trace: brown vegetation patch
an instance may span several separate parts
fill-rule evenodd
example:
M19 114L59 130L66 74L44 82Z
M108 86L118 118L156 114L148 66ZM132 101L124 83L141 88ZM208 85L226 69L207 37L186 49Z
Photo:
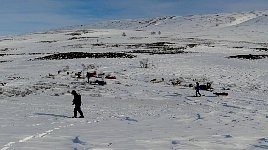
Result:
M34 59L35 60L53 60L70 59L87 58L133 58L137 56L133 55L124 53L116 53L112 52L104 53L93 53L77 52L69 52L67 53L61 53L49 55L47 56Z
M58 41L55 40L51 40L53 41L41 41L38 43L53 43Z
M98 39L100 37L72 37L67 40L73 40L86 39Z
M252 59L250 60L259 59L263 59L268 57L268 55L255 55L249 54L247 55L240 55L230 56L227 58L231 58L246 59Z
M0 56L4 56L15 55L39 55L50 54L52 53L20 53L16 54L0 54Z
M129 53L141 53L153 55L156 54L175 54L190 53L188 52L183 51L184 47L180 48L168 48L160 50L134 50Z
M241 49L245 47L241 46L234 46L233 48L237 49Z
M0 51L5 51L16 50L18 49L12 48L2 48L4 49L0 49Z
M3 60L5 61L0 61L0 63L13 62L10 60Z
M253 49L261 51L268 51L268 48L251 48Z
M127 45L127 48L132 48L137 49L139 50L134 50L129 53L145 53L153 55L154 54L173 54L190 53L183 51L188 47L174 47L173 44L175 43L165 42L158 42L154 43L144 43L146 44L141 43L137 44Z

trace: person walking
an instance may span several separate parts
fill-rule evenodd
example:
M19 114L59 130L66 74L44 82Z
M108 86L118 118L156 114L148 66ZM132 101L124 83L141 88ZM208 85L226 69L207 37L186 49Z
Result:
M74 97L72 106L73 105L75 105L74 112L74 116L71 118L77 118L77 112L79 112L80 116L79 118L84 118L83 112L81 110L81 95L80 95L74 90L73 89L71 93Z
M86 82L89 83L90 75L90 73L88 71L86 75L88 81Z
M198 82L196 82L196 88L195 86L196 92L196 97L201 96L200 91L199 93L200 87L200 86Z

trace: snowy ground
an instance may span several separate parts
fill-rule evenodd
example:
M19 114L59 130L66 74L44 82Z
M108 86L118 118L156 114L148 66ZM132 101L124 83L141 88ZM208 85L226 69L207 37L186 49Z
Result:
M201 16L177 17L165 17L149 19L106 22L98 25L98 29L94 26L85 26L77 28L29 34L12 37L0 38L0 150L32 150L55 149L59 150L142 149L162 150L167 149L209 149L213 150L228 149L268 149L268 58L260 59L236 59L227 57L235 55L267 55L268 23L267 12L253 12L249 13L220 14ZM139 53L129 53L136 56L135 58L91 58L48 60L33 60L37 58L58 53L75 52L101 53L110 52L132 52L139 49ZM110 73L117 79L104 79L108 84L103 86L88 84L86 79L78 78L75 74L80 71L87 72L95 70L106 75ZM82 96L84 119L78 119L69 118L73 115L72 96L69 92L75 88ZM213 91L201 91L203 97L194 97L196 90L188 85L194 84L197 80L202 84L212 82ZM183 47L186 53L166 54L154 54L140 53L142 51L157 51L167 48L177 49ZM147 43L168 42L162 47L149 47ZM142 68L139 63L148 58L148 68ZM213 92L227 92L229 96L215 96ZM171 81L181 81L178 85L173 85ZM84 71L82 65L86 65Z

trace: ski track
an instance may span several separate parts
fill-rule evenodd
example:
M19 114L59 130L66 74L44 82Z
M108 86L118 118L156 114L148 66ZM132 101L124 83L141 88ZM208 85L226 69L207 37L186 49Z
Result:
M70 124L66 125L60 126L53 128L55 129L52 129L45 131L42 133L37 133L26 137L22 139L17 141L18 142L10 142L3 146L4 147L0 149L1 150L5 150L12 149L13 146L17 143L22 143L29 142L34 139L41 138L43 138L48 135L52 133L56 130L64 130L64 128L72 127L76 125L73 124ZM93 122L94 123L96 123L100 121L98 120L95 120L91 121L86 121L86 123L90 123L89 124ZM83 121L79 122L81 123L85 122ZM56 123L54 122L50 123L52 124Z

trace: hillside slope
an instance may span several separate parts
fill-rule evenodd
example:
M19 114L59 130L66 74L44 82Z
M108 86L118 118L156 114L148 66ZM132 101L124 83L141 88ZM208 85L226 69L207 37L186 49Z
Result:
M109 29L113 29L136 30L147 30L156 32L160 31L166 33L164 32L169 32L169 36L172 32L175 35L186 35L191 36L192 32L195 37L197 35L203 38L206 38L206 35L213 35L213 38L221 37L223 39L227 39L230 34L232 37L232 39L239 40L239 39L244 40L257 41L261 39L261 41L265 41L264 34L267 32L260 32L263 31L267 31L265 27L268 22L268 11L252 11L254 12L242 13L237 13L217 14L205 15L183 16L173 16L159 17L147 19L125 20L117 20L98 23L94 25L87 26L84 28ZM238 33L231 34L234 29ZM229 33L227 35L221 34L227 32ZM252 38L246 38L246 37L252 35ZM241 37L242 34L248 34L245 36ZM255 37L260 36L261 38Z

